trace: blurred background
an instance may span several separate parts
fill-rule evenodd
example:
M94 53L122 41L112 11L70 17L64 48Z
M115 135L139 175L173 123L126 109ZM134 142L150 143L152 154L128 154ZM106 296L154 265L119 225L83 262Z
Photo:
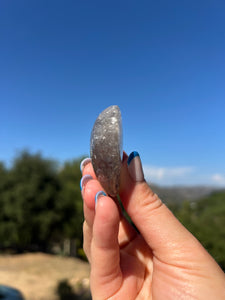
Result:
M128 154L135 149L140 153L147 181L180 220L201 242L225 271L225 134L225 4L224 0L154 1L95 1L51 0L27 1L1 0L0 5L0 248L0 284L20 289L23 299L89 299L89 269L82 247L82 202L79 185L81 174L79 168L81 159L89 155L90 137L93 124L99 113L107 107L116 104L121 108L123 127L123 148Z

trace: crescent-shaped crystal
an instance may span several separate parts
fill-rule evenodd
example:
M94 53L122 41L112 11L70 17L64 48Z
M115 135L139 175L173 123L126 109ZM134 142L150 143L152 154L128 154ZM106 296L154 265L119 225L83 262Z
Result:
M113 197L117 195L119 191L120 173L121 168L122 146L122 126L121 113L119 107L115 105L109 107L102 111L96 120L93 127L91 135L90 150L90 154L92 161L93 167L97 178L100 182L103 187L108 194Z

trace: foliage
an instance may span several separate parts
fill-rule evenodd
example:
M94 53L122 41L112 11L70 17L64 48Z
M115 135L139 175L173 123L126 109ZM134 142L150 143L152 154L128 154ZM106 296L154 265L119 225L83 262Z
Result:
M74 287L72 287L68 280L63 280L59 282L57 288L56 287L56 292L59 297L60 300L91 300L90 289L82 285L82 282L78 287L79 283Z
M192 232L195 237L197 238L220 265L225 272L225 192L215 192L209 196L200 200L196 202L183 202L181 207L175 209L174 213L187 229Z
M0 248L3 249L9 248L18 251L36 250L40 251L49 251L54 244L62 244L65 239L72 239L76 241L77 248L82 247L82 224L83 220L82 205L82 200L79 185L81 175L79 167L81 159L66 162L61 166L55 161L44 158L39 154L34 154L24 151L17 156L14 161L11 168L7 169L0 161ZM178 219L195 235L225 271L225 192L220 191L195 202L185 201L181 203L173 202L168 205Z
M80 160L73 160L75 161L65 163L63 168L60 171L58 175L60 181L61 187L59 194L56 208L58 213L61 217L60 224L61 230L66 238L74 238L78 241L77 246L81 246L82 242L82 234L83 212L83 204L81 196L79 184L81 176L80 169Z
M35 250L48 251L51 246L54 242L60 242L67 238L76 238L80 241L82 238L82 202L79 189L80 172L79 169L79 160L72 163L66 163L60 171L56 161L45 159L39 154L31 154L25 151L15 158L12 168L7 170L2 163L0 166L0 204L1 208L0 213L0 246L2 249L7 248L12 248L18 251L31 250Z

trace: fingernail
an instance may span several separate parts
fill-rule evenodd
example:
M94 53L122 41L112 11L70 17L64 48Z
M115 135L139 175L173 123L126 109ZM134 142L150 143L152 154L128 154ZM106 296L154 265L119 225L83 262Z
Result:
M80 186L81 192L85 186L89 180L90 182L90 180L94 178L92 176L87 174L88 175L84 175L81 179L80 182Z
M140 182L144 181L144 175L141 161L139 153L135 151L133 151L129 156L127 162L128 166L128 170L130 175L135 182Z
M83 159L80 164L80 170L82 174L84 168L87 164L91 162L91 158L88 157L88 158Z
M123 151L122 164L128 157L128 156L126 152L124 151Z
M98 194L95 195L95 207L97 205L98 199L102 196L107 196L105 192L104 191L100 191L96 193Z

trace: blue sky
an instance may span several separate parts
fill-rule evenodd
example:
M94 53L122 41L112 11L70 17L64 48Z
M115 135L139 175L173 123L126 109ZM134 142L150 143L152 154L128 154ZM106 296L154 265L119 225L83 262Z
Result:
M154 1L74 1L59 1L53 0L25 1L1 0L0 5L0 159L9 165L17 152L25 148L33 152L41 151L45 157L52 157L62 161L89 154L90 135L93 124L99 113L108 106L114 104L119 105L122 113L124 137L124 149L129 153L135 149L141 154L147 180L163 185L174 185L178 184L195 185L199 184L225 186L225 4L224 0Z

